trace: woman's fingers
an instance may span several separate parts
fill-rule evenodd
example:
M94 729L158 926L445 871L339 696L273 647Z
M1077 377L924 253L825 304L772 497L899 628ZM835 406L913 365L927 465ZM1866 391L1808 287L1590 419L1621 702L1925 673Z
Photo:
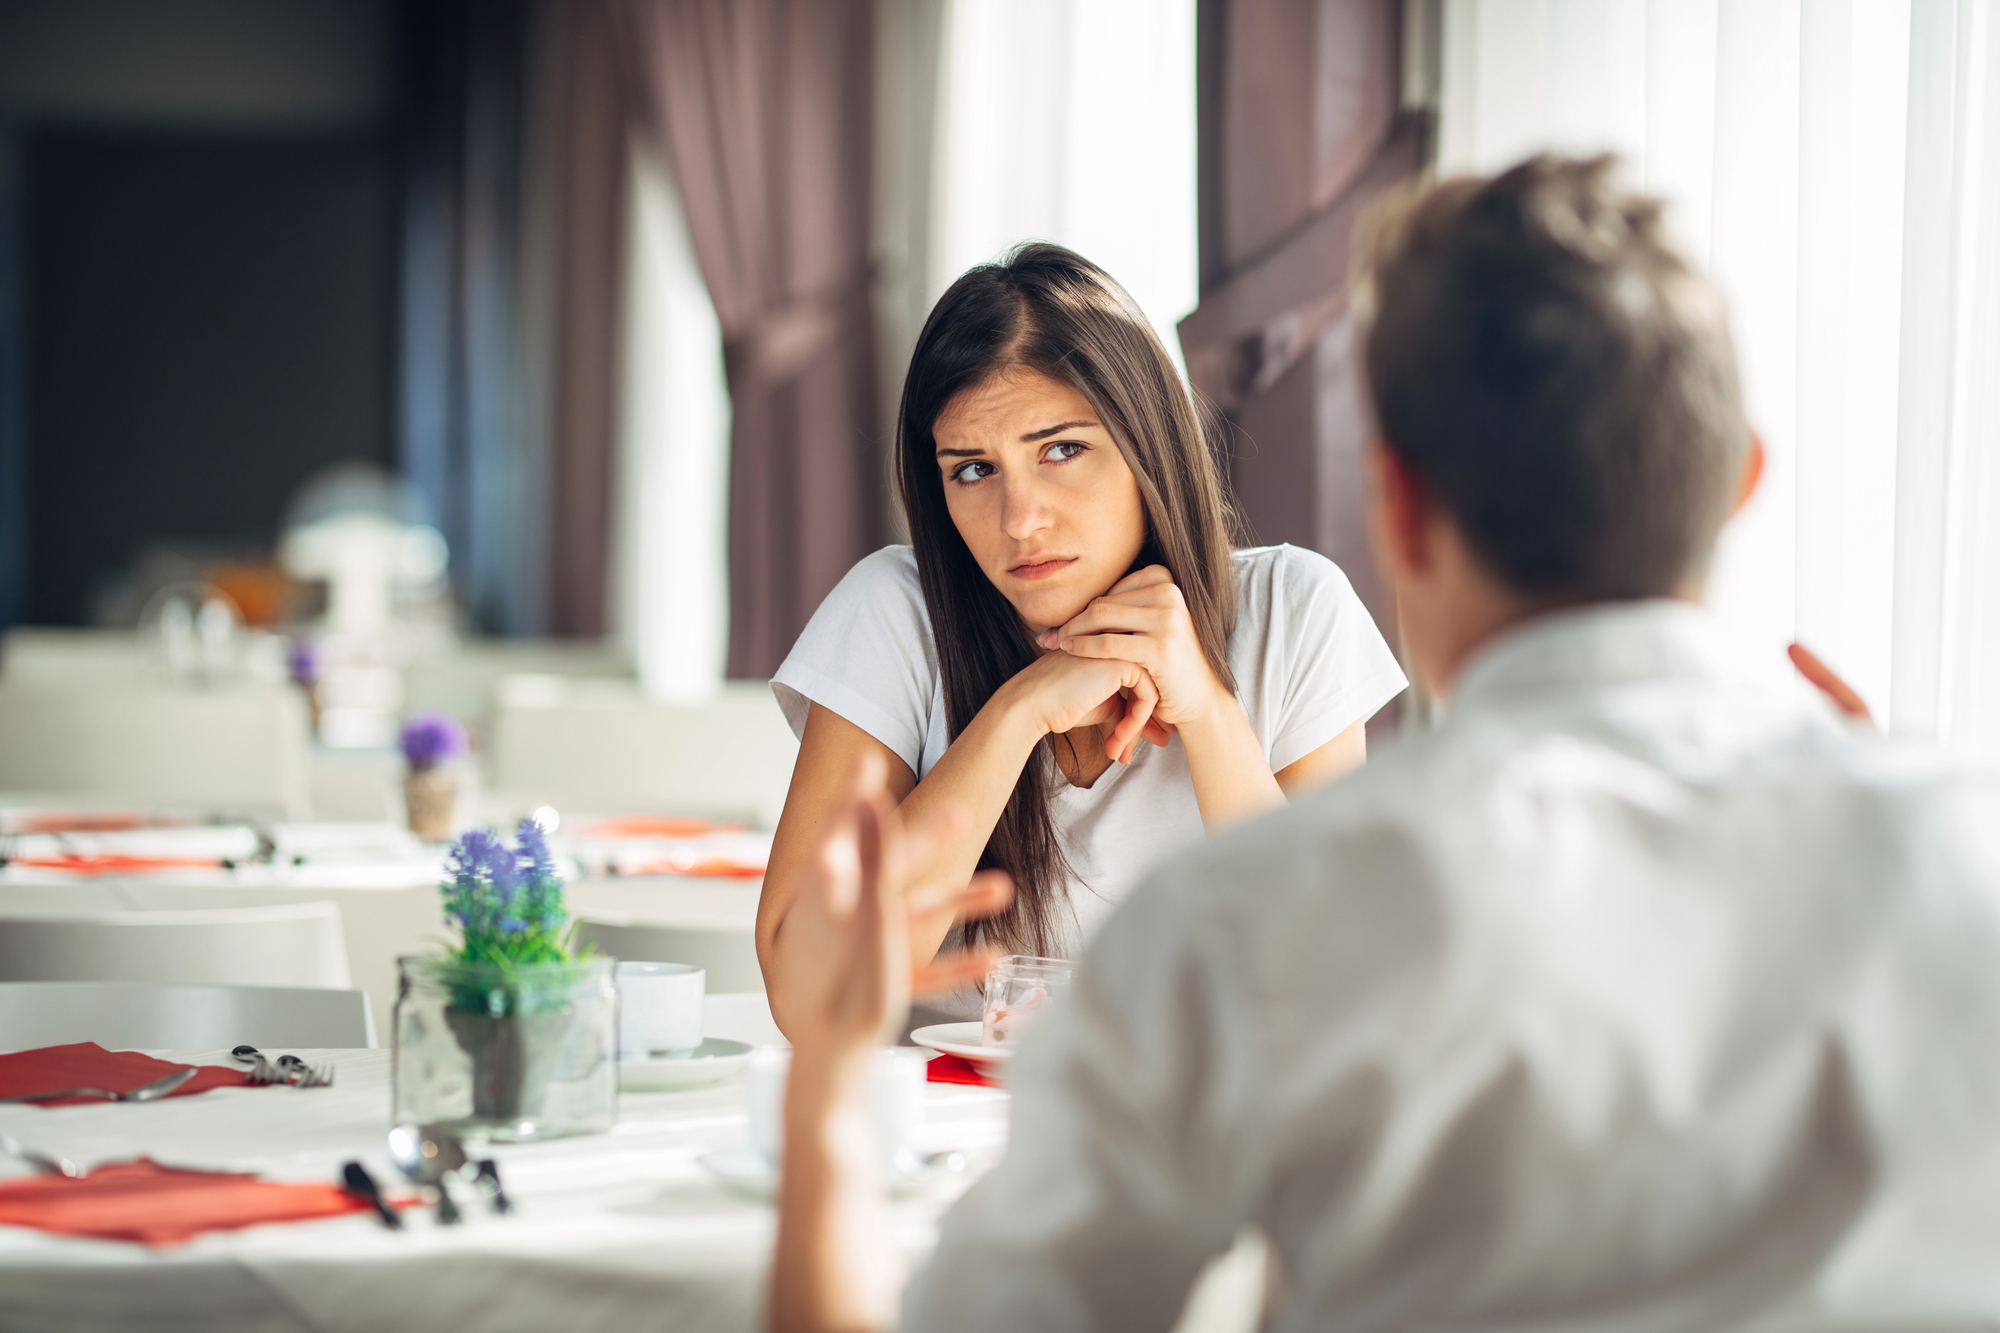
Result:
M1149 673L1141 669L1124 683L1130 694L1124 713L1106 743L1107 757L1126 763L1140 734L1158 706L1158 691Z
M1112 660L1131 663L1149 670L1157 670L1161 662L1160 641L1149 634L1125 633L1107 633L1066 639L1062 643L1062 650L1075 657L1098 660Z
M1128 574L1112 585L1105 595L1109 596L1172 582L1172 575L1164 565L1154 564Z
M1109 632L1131 634L1157 633L1166 628L1164 621L1166 613L1162 608L1107 601L1101 598L1058 629L1043 633L1038 640L1042 647L1052 649L1065 646L1067 641L1078 636Z

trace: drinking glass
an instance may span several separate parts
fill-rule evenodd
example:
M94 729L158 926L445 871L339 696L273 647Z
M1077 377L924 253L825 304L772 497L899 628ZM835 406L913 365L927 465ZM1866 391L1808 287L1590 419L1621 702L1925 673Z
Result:
M1040 1009L1071 984L1074 969L1070 960L1020 955L1005 957L988 975L985 988L985 1005L982 1022L982 1044L1007 1045L1017 1042Z

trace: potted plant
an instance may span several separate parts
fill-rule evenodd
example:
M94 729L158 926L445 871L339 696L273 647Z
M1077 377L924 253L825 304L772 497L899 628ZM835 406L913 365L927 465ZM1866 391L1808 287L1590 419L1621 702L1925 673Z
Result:
M457 760L467 749L466 733L455 719L438 712L421 712L406 718L400 733L400 747L408 766L404 784L408 827L420 837L435 843L451 839L460 787Z
M523 819L512 846L490 829L469 830L451 848L441 889L446 923L458 931L458 943L436 956L402 958L396 1016L396 1114L399 1122L451 1122L496 1138L525 1138L608 1128L615 1109L616 997L612 960L580 954L573 946L561 879L539 824Z

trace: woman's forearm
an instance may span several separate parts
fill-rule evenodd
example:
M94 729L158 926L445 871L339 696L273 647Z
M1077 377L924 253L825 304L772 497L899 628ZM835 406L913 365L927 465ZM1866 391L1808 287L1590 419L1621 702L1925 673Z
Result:
M911 887L964 883L970 879L1025 767L1045 733L1015 689L1003 685L898 807L906 822L933 822L944 807L955 807L960 816L956 834L924 860L909 867ZM909 934L913 960L920 965L934 957L954 923L912 921Z
M1288 804L1251 725L1233 695L1222 695L1201 719L1180 724L1179 731L1188 758L1195 794L1205 830L1211 834Z

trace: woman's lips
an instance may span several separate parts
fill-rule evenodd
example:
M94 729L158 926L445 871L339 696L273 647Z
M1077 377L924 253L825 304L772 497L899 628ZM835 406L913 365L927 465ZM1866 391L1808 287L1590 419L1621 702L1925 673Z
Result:
M1014 576L1029 581L1040 580L1054 575L1076 562L1074 557L1053 557L1045 559L1022 563L1011 568L1009 572Z

